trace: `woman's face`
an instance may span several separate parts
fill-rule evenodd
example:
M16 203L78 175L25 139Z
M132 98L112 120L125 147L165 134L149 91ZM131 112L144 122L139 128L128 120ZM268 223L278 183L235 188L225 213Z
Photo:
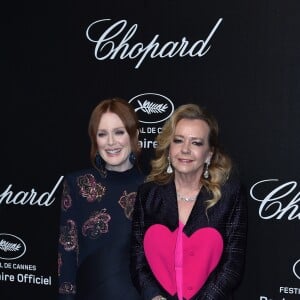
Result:
M97 133L96 142L97 140L98 151L100 155L106 163L106 169L120 172L130 169L132 165L129 160L129 156L131 152L130 136L126 130L123 123L117 114L109 112L105 112L102 116L99 123Z
M176 125L174 137L170 145L170 156L171 162L175 170L175 174L182 174L198 176L194 178L200 178L203 172L203 169L205 162L209 161L212 155L209 145L208 139L210 130L207 123L205 121L196 119L195 120L187 119L182 119Z

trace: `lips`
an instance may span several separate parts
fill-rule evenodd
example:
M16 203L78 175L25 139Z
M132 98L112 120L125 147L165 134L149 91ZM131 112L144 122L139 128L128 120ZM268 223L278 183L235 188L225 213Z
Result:
M178 159L179 162L184 163L190 163L194 161L190 159L189 159Z
M119 154L120 153L122 149L120 148L116 149L107 149L105 150L108 155L112 155Z

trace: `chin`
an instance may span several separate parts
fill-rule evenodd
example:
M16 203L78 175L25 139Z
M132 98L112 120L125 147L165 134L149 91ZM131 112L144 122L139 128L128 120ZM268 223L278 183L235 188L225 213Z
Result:
M179 168L175 169L178 173L185 174L190 174L195 172L195 170L190 168Z
M121 160L107 160L106 164L107 162L107 164L115 167L123 164L124 162Z

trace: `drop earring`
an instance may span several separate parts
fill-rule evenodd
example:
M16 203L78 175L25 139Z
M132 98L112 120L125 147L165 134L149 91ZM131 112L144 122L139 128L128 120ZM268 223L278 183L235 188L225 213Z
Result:
M208 170L210 163L208 160L205 164L204 168L205 168L203 175L204 178L207 179L209 178L209 170Z
M173 171L170 160L170 156L168 156L168 163L167 172L168 174L172 174L173 172Z

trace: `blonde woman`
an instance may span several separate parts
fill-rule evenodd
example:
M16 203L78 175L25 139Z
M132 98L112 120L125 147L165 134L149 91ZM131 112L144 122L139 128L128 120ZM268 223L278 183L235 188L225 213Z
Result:
M245 251L247 222L246 217L246 201L239 182L233 174L231 160L220 148L218 144L218 125L214 117L196 104L186 104L177 108L172 116L164 125L161 133L157 138L158 145L155 154L155 158L152 162L152 170L147 179L146 183L139 188L133 218L133 231L131 255L131 273L134 284L145 300L169 299L228 300L241 279L243 270Z

